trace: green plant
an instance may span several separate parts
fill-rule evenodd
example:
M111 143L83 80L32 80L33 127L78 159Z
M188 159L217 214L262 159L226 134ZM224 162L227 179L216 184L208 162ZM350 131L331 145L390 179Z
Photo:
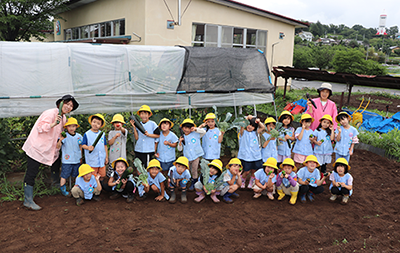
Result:
M386 134L380 134L376 132L371 132L359 130L359 134L358 137L361 142L367 144L374 146L378 148L384 149L387 155L391 155L397 158L400 163L400 130L396 129L396 128Z

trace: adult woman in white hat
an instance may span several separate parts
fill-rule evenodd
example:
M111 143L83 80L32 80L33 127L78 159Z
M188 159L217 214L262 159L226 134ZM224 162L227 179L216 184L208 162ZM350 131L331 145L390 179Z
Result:
M311 101L307 101L308 108L307 113L311 115L314 119L314 121L310 127L313 131L317 128L319 124L319 120L326 114L330 115L333 119L336 118L337 114L337 108L335 102L331 101L329 98L332 94L332 85L328 83L322 83L321 87L317 89L318 93L319 93L319 97L311 100L315 103L315 104L317 108L313 106ZM337 126L337 124L335 121L333 122L334 128L335 130Z

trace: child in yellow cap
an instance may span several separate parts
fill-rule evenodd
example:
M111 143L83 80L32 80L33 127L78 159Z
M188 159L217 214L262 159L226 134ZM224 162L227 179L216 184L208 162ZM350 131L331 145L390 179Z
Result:
M114 130L111 130L108 134L108 144L110 145L109 150L109 163L107 172L107 176L110 177L112 172L114 171L112 164L116 160L121 157L125 159L126 159L126 144L128 135L128 131L124 128L125 120L124 122L124 117L120 114L115 114L112 119L111 124L113 124Z
M279 122L282 123L282 127L286 129L286 134L279 135L279 139L282 144L277 146L277 158L278 166L287 158L291 158L291 153L292 147L291 142L295 141L295 136L294 134L295 130L292 126L292 123L294 119L294 116L288 111L283 111L280 115L278 119Z
M221 144L223 140L224 132L220 131L220 129L216 127L216 115L213 113L208 113L203 121L203 123L198 127L205 129L206 133L202 138L202 146L204 153L203 158L209 161L220 158Z
M94 175L100 174L101 182L106 175L106 166L108 163L108 153L107 142L105 134L99 129L104 127L106 122L104 116L100 114L95 114L90 116L88 120L91 125L91 129L84 134L82 143L82 147L85 151L85 159L86 163L92 167ZM101 136L97 144L94 146L96 140L98 136Z
M163 183L166 179L162 173L160 172L161 168L160 163L157 159L152 159L149 163L147 167L148 175L147 179L147 183L141 184L138 186L138 190L139 196L138 200L143 200L147 198L147 195L150 191L151 190L157 194L156 201L164 201L169 199L169 197L166 191L165 190L165 184Z
M209 170L209 177L207 182L204 182L204 175L201 174L198 181L196 182L195 186L196 194L199 196L193 200L197 203L199 203L205 198L206 194L211 194L211 196L210 196L214 203L219 203L220 201L217 196L218 195L219 195L223 187L222 185L219 187L209 192L204 185L205 184L215 183L221 175L222 174L222 170L223 162L218 159L214 159L213 161L208 164Z
M297 128L295 132L295 136L297 140L294 146L293 150L294 156L293 160L295 161L296 165L296 167L299 167L305 160L307 156L312 155L313 155L313 149L312 144L314 140L313 135L313 130L310 128L311 124L314 120L309 114L303 114L301 117L300 124L301 122L302 126Z
M57 144L57 148L61 148L62 154L61 159L62 163L60 179L60 187L61 193L65 196L69 196L69 193L66 189L66 180L70 177L76 178L78 175L78 170L81 163L81 157L82 145L81 145L83 137L78 133L76 133L76 129L80 126L79 125L76 119L72 117L70 117L64 127L67 130L61 135Z
M263 194L267 195L267 196L270 200L274 200L275 186L277 170L278 170L277 164L277 160L275 158L271 157L267 159L267 161L263 164L263 168L260 169L256 171L255 176L255 183L253 187L254 194L253 198L258 198Z
M344 158L338 158L334 164L333 163L334 168L334 172L330 173L330 178L331 184L329 188L331 192L330 202L334 202L336 200L338 195L343 195L341 204L347 204L349 199L353 192L353 177L348 172L351 168L348 163L348 161Z
M169 170L173 165L173 164L176 159L175 149L178 144L178 137L170 129L175 125L172 121L164 117L159 123L158 127L161 129L160 137L156 141L156 152L155 156L160 162L163 174L166 176Z
M132 203L134 200L135 183L133 179L133 168L129 168L128 169L129 165L126 159L121 157L116 159L112 164L114 170L108 180L107 184L103 184L103 189L108 192L112 192L112 195L108 198L112 199L116 199L121 196L127 199L127 203Z
M334 130L334 126L332 121L332 117L327 114L320 119L320 123L317 128L313 133L314 137L314 155L317 157L318 161L321 165L321 173L325 173L327 164L331 164L332 154L333 152L332 141L334 141L335 135Z
M324 190L322 184L325 180L325 176L321 177L320 171L316 168L320 166L317 159L314 155L310 155L306 157L306 158L303 164L305 167L302 168L297 172L298 182L300 185L299 191L301 203L306 203L306 194L311 202L315 201L314 200L314 194L321 194Z
M79 174L77 178L74 186L71 191L72 196L76 199L76 204L79 206L83 204L85 199L89 200L91 199L96 201L100 201L101 199L99 196L101 192L102 188L101 184L99 180L101 176L98 174L95 176L91 174L95 171L87 164L82 164L79 168Z
M229 204L233 203L233 200L229 197L233 196L237 198L239 197L239 194L235 193L240 187L242 184L242 164L239 158L232 158L226 167L228 169L224 176L223 180L224 182L223 187L220 194L223 196L223 201Z
M187 158L183 156L181 156L174 162L172 167L169 169L168 174L169 178L168 179L168 183L171 196L168 202L172 204L176 203L176 192L180 186L181 190L182 188L181 199L181 203L187 203L187 199L186 195L187 189L187 182L190 180L191 176L189 170L189 162Z
M336 117L336 122L342 125L335 130L336 144L334 150L336 154L336 158L345 158L349 162L351 155L353 155L354 147L359 141L357 136L359 134L357 129L349 124L351 117L345 112L340 112Z
M283 170L278 174L278 175L276 183L278 196L279 194L278 200L281 200L287 195L291 196L289 203L293 205L295 204L297 199L299 188L299 186L297 182L297 175L295 171L296 169L294 161L290 158L286 158L279 167Z

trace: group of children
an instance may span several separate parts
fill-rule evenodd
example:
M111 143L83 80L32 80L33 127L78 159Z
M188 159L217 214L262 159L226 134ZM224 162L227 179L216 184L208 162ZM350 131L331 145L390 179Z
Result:
M294 130L291 125L294 118L287 110L282 113L277 120L282 123L278 137L271 135L277 124L274 118L267 118L263 124L259 119L250 115L246 117L249 121L249 125L240 129L238 157L230 160L225 171L219 156L224 133L216 127L215 114L209 112L199 127L190 119L185 119L180 126L184 135L179 138L170 130L175 125L171 120L164 118L157 124L149 119L153 115L148 105L142 105L138 112L143 129L138 129L132 116L130 120L136 141L135 156L140 159L147 171L147 180L136 185L133 175L123 176L129 165L126 159L126 151L127 131L124 127L125 122L122 115L116 113L111 122L115 129L108 133L108 139L100 129L107 123L101 114L91 115L88 120L92 128L82 136L75 130L80 126L72 116L64 126L67 134L60 137L58 145L62 150L62 168L60 184L62 195L70 196L65 184L68 177L76 177L75 185L70 191L79 206L87 199L100 200L99 196L102 189L111 192L111 200L123 196L131 203L137 190L137 200L145 200L150 190L156 193L155 201L166 201L176 204L177 194L181 190L180 203L187 203L187 191L196 191L197 197L193 200L198 203L204 200L208 194L215 203L220 202L219 195L225 203L233 203L232 197L239 197L236 190L246 187L246 178L251 175L247 187L254 191L253 199L265 195L272 201L276 190L278 194L278 200L282 200L286 195L290 196L289 204L295 204L298 196L302 202L306 202L306 195L310 201L314 201L314 195L322 192L326 177L330 176L331 201L335 201L338 195L342 195L342 203L346 204L352 192L352 176L347 172L351 169L348 164L354 145L357 141L357 130L349 124L350 116L342 111L335 120L342 125L334 131L332 118L328 115L323 116L317 129L313 131L309 128L314 119L308 114L303 114L300 122L302 126ZM200 157L208 161L209 175L198 175ZM337 159L332 173L326 173L326 165L331 163L331 156L334 151ZM83 148L86 163L81 165L81 152ZM183 151L183 156L176 158L175 150ZM261 143L260 135L264 136L265 142ZM337 141L334 150L332 145L333 141ZM290 158L293 151L294 159ZM109 180L103 180L107 175Z

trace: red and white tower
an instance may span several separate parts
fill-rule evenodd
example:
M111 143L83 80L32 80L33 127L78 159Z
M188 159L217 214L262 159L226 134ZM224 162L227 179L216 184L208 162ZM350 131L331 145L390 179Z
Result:
M380 15L379 23L379 27L377 31L376 35L387 35L385 25L386 27L386 21L387 15L383 13L383 14Z

